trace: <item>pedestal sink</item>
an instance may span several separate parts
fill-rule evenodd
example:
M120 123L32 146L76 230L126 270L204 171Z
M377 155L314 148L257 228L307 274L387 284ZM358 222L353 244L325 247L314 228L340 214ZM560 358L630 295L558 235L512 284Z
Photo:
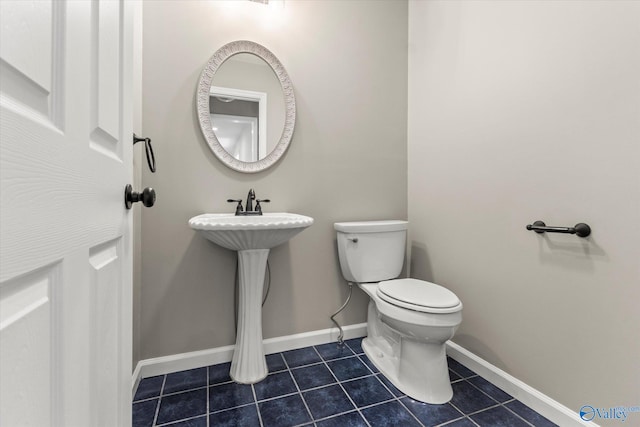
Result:
M262 300L266 263L270 249L287 241L306 228L313 224L313 218L291 213L266 213L259 216L236 216L232 214L203 214L189 219L189 226L198 231L207 239L225 248L238 251L239 269L239 296L238 327L235 348L230 371L231 378L238 383L253 384L265 378L268 373L262 341Z

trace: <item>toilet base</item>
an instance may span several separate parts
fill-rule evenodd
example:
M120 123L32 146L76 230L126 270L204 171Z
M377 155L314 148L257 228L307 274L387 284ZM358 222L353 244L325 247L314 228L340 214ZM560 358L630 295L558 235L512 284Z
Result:
M431 404L443 404L449 402L453 396L453 392L450 381L444 344L428 344L423 341L419 342L402 336L398 345L392 345L382 336L364 338L362 348L367 356L378 370L398 389L409 397L419 401Z

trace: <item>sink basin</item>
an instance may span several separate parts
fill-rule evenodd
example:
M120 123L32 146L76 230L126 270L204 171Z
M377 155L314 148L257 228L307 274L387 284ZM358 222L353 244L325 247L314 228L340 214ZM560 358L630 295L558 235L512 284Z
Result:
M284 243L303 230L313 224L313 218L301 215L289 213L266 213L261 216L237 216L231 214L204 214L194 217L189 220L190 227L200 232L209 240L225 248L232 250L269 249Z
M266 377L268 373L264 352L262 334L262 297L267 260L270 249L283 243L313 224L313 218L291 213L267 213L260 216L236 216L232 214L203 214L189 219L189 226L198 231L210 241L225 248L238 252L238 323L235 347L229 374L236 383L252 384L260 381Z

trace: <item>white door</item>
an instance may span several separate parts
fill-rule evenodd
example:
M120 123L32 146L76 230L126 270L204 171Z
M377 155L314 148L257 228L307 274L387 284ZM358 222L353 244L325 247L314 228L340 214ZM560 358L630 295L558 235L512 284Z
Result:
M131 212L125 209L123 199L124 186L132 181L132 113L131 109L132 39L131 4L123 1L0 0L0 343L0 425L4 427L44 426L130 426L131 360Z

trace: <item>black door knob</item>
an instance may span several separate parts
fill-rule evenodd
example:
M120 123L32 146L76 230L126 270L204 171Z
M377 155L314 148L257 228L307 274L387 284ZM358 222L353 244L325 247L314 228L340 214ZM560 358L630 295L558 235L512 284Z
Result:
M133 203L141 201L145 207L152 207L156 200L156 194L154 189L150 187L145 188L141 193L135 192L133 191L132 187L129 183L125 188L125 205L127 209L131 209Z

